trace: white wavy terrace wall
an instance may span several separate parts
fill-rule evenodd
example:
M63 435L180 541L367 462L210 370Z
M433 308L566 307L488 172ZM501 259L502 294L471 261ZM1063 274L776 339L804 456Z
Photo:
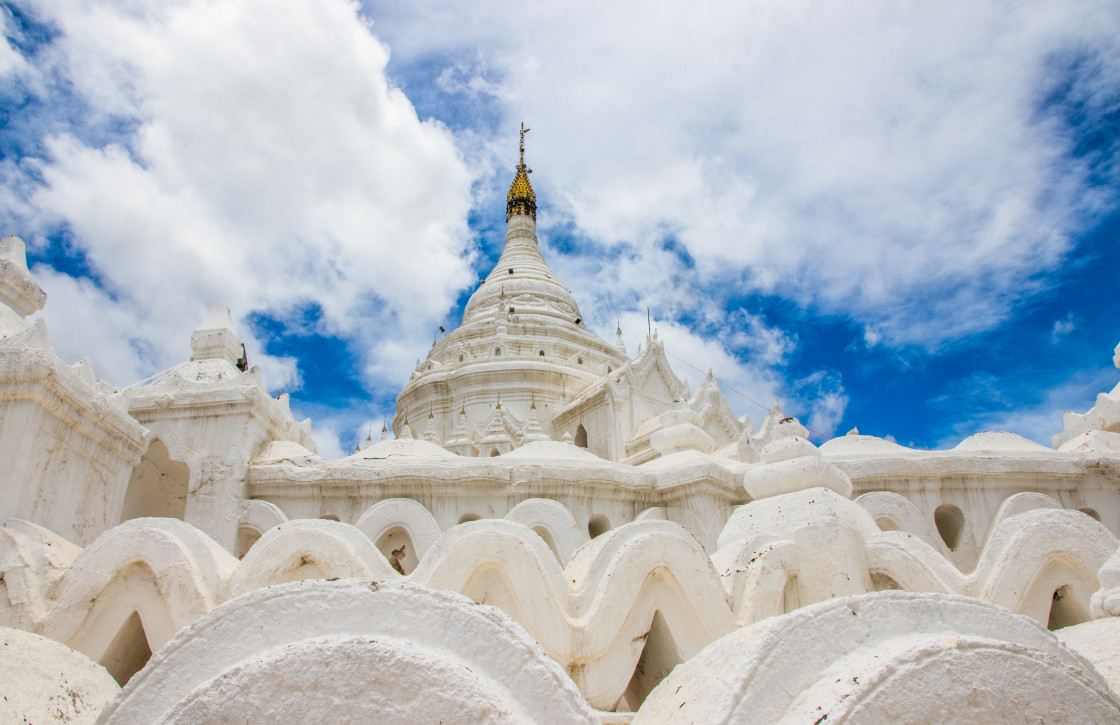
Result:
M508 520L481 520L453 527L432 540L415 569L404 577L365 531L349 524L319 520L288 520L266 531L240 562L188 523L165 519L137 519L108 531L83 551L63 543L43 528L14 521L0 528L0 564L4 574L3 624L42 633L98 660L104 657L133 614L138 615L150 651L157 651L177 632L233 597L285 582L341 577L410 581L460 593L508 612L568 672L594 707L635 706L652 684L637 682L634 671L654 666L666 671L734 628L839 596L887 587L968 595L995 602L1048 624L1056 590L1065 598L1060 611L1071 623L1088 619L1090 597L1100 588L1096 573L1117 550L1117 541L1100 524L1077 512L1037 508L1005 518L990 538L976 571L965 575L923 539L900 531L881 532L864 508L823 488L765 499L738 508L720 537L721 548L711 557L681 525L649 519L618 527L579 547L565 564L545 539L525 524ZM372 533L417 527L418 512L402 504L410 516L378 522ZM526 520L540 522L547 511L525 507ZM551 526L562 527L565 519L552 510Z

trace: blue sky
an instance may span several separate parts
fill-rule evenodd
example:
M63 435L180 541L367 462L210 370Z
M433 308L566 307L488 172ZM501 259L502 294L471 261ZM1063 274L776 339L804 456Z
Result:
M90 357L101 378L125 386L186 359L190 333L212 303L228 303L270 390L291 392L296 415L310 416L322 452L336 456L391 414L395 395L440 326L455 327L470 293L501 251L504 194L516 162L517 126L525 120L544 254L578 299L590 327L608 338L620 322L631 353L643 341L648 308L680 375L694 383L711 367L736 411L759 421L774 398L824 436L858 429L919 447L946 447L979 430L1007 429L1046 443L1061 427L1062 409L1084 410L1120 379L1111 355L1120 338L1120 7L1108 2L943 3L759 1L679 8L674 4L573 2L512 7L507 3L168 0L164 1L16 0L0 3L6 43L0 50L0 220L29 244L29 260L50 298L42 315L63 358Z

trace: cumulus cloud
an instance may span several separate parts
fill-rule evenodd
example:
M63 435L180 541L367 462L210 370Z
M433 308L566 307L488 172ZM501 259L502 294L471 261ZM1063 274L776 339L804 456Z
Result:
M35 56L34 73L73 88L88 118L105 118L106 134L58 133L47 137L43 157L23 162L20 198L6 198L8 216L37 226L22 231L34 245L63 229L90 268L94 282L40 270L50 300L45 315L61 352L93 355L102 375L118 384L185 359L185 343L212 303L227 303L239 318L264 309L275 319L302 319L304 310L315 307L321 333L347 337L375 356L386 338L422 347L426 330L442 318L469 277L471 238L467 224L472 176L443 125L418 119L411 102L385 78L388 49L375 37L354 4L343 0L104 2L69 1L27 3L38 20L56 27L58 36ZM299 384L293 361L264 356L250 328L240 329L277 386ZM381 371L396 381L407 375L408 366Z
M1056 320L1051 327L1050 336L1050 343L1054 345L1058 344L1062 339L1076 329L1076 324L1072 311L1064 318Z
M809 413L806 425L812 432L825 437L833 436L842 419L849 400L839 374L833 370L821 369L792 382L795 402L803 401L802 405L808 405Z
M0 78L16 73L24 69L25 63L22 55L13 47L7 38L17 33L14 19L7 8L0 8Z
M702 308L709 299L718 307L743 287L776 293L831 313L849 314L869 330L868 344L939 346L957 337L998 325L1033 287L1037 273L1055 268L1068 251L1079 213L1094 202L1085 160L1076 158L1061 115L1063 87L1080 103L1113 92L1120 80L1120 8L1093 2L953 2L918 5L871 1L823 5L805 0L724 3L698 12L693 6L575 3L517 7L484 0L469 5L371 3L404 69L426 62L457 69L466 57L475 73L457 87L485 87L505 113L505 159L513 147L512 129L524 118L535 129L529 154L538 171L534 181L563 223L619 254L627 267L683 269L689 265L663 252L668 238L688 251L701 294L684 298ZM669 309L681 298L679 285L649 288L649 277L619 274L615 293Z

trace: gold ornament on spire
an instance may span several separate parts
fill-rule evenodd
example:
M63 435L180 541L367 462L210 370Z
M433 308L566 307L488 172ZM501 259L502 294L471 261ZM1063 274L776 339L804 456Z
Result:
M524 153L525 147L524 142L525 134L531 130L526 128L522 121L520 135L520 153L519 164L516 168L516 174L507 195L507 223L514 214L529 215L535 222L536 216L536 198L528 176L533 171L525 166Z

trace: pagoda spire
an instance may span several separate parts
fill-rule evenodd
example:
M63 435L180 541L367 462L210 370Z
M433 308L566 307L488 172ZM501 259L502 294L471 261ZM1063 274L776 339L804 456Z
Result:
M520 156L514 179L507 195L507 222L515 215L528 215L535 223L536 215L536 198L528 176L533 171L526 167L524 160L525 146L524 142L525 134L531 130L526 128L522 121L520 133Z

